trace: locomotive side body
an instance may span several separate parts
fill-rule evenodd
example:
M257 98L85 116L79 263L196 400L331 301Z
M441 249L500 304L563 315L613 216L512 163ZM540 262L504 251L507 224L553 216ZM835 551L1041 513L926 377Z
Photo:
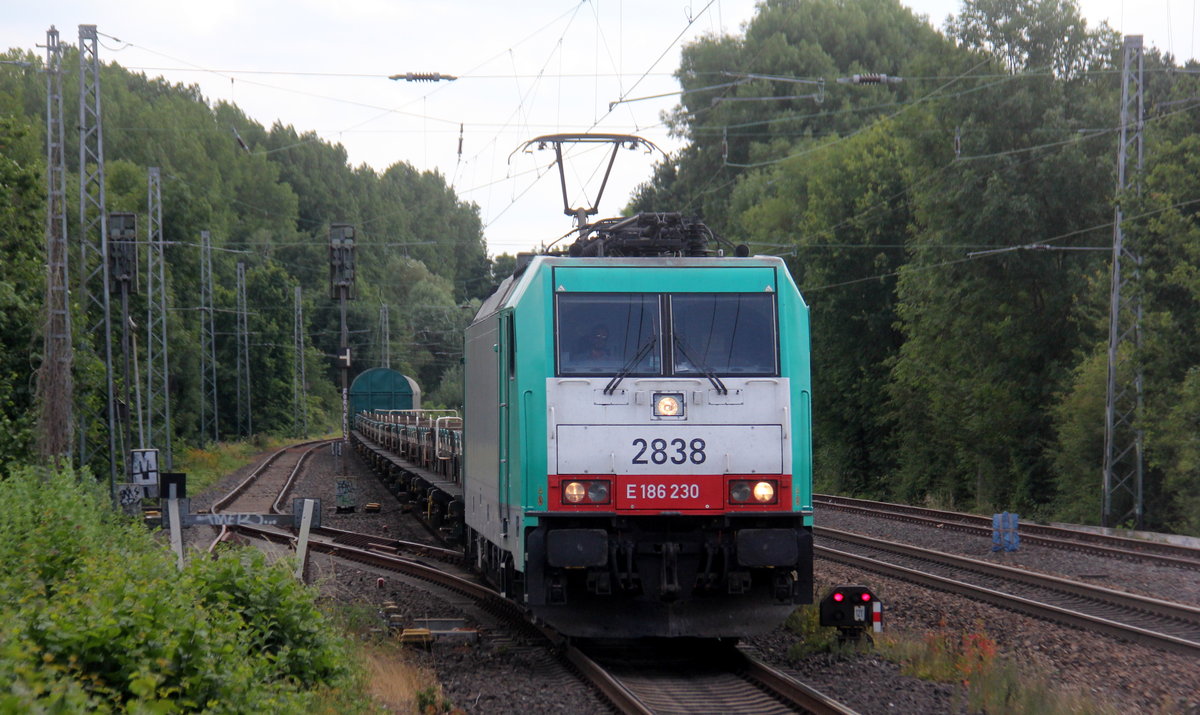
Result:
M739 637L766 631L812 597L811 418L807 309L781 261L771 258L536 258L485 303L466 335L466 451L463 484L467 550L482 571L541 618L569 635L592 637L665 636Z

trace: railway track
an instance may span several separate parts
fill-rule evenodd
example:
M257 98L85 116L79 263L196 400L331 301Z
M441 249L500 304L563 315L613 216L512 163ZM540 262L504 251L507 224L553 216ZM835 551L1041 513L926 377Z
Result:
M359 564L369 569L427 583L434 590L466 598L477 606L476 611L489 614L489 628L503 628L529 640L542 640L559 654L560 664L594 687L620 713L686 713L717 710L728 713L783 713L802 712L843 715L855 712L759 660L750 652L721 644L692 641L682 650L678 644L658 646L651 652L643 642L623 649L623 656L611 648L580 647L528 621L519 606L478 581L464 569L461 552L428 545L328 527L313 528L308 543L308 550ZM225 497L214 504L214 511L280 510L306 459L325 442L288 447L274 454ZM221 531L292 547L296 538L290 530L244 524L225 527Z
M848 715L854 711L764 663L743 649L731 650L723 645L689 641L687 656L669 657L670 647L651 648L640 642L617 651L600 647L601 659L596 658L596 647L573 645L551 631L529 624L520 608L496 592L467 576L449 573L443 566L461 560L458 552L322 527L313 530L308 549L391 573L424 581L472 599L482 609L527 638L542 638L559 650L563 659L587 682L591 684L621 713L688 713L718 710L725 713L788 713L799 712ZM246 536L286 544L293 540L291 533L273 528L242 525L230 528ZM413 558L416 554L439 561L437 566Z
M802 712L823 715L851 715L854 711L762 662L747 650L712 641L688 641L684 643L661 642L650 645L642 642L613 645L588 645L569 648L567 656L623 713L687 714L701 712L755 715Z
M1122 639L1193 656L1200 655L1200 608L1090 585L1083 583L938 552L882 539L817 527L814 531L818 556L878 573L946 591L1068 625L1105 633Z
M1186 569L1200 570L1200 549L1186 546L1023 522L1019 526L1020 537L1023 542L1054 548L1093 554L1105 557L1139 561ZM967 533L989 537L992 532L991 517L979 515L828 495L814 495L814 504L823 509L833 509Z
M237 513L272 514L283 513L283 502L288 496L306 460L318 449L329 444L333 440L318 440L292 445L278 450L260 464L250 475L227 494L213 503L211 511L215 513ZM222 526L208 548L211 553L218 544L227 539L233 532L229 526Z

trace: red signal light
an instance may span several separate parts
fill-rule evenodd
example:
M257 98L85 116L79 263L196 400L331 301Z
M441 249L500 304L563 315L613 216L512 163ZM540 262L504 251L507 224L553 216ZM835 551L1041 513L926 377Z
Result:
M819 623L825 627L835 627L839 629L839 640L855 639L869 627L878 632L881 627L882 603L868 587L859 585L839 585L829 590L820 602Z

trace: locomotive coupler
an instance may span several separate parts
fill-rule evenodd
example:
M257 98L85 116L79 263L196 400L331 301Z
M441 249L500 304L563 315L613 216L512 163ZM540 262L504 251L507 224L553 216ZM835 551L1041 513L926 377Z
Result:
M602 571L590 570L587 576L587 588L589 592L597 595L604 596L612 595L612 578L608 572Z
M679 596L680 590L678 574L678 557L680 550L680 544L672 542L666 542L661 545L661 560L660 598L665 601L673 601Z
M773 582L774 596L777 600L784 601L790 601L792 597L793 587L793 579L790 571L784 571L776 570L773 576Z
M566 604L567 600L566 595L566 586L564 577L560 574L554 574L550 579L547 602L552 605L561 605Z
M634 565L635 548L633 543L628 541L617 542L614 538L612 542L612 556L611 561L618 584L621 589L627 591L635 591L638 587L638 580ZM619 559L617 554L623 554L625 559Z
M709 543L704 544L704 562L700 571L697 575L697 586L706 590L710 589L716 584L718 576L715 572L715 564L718 548L715 544Z

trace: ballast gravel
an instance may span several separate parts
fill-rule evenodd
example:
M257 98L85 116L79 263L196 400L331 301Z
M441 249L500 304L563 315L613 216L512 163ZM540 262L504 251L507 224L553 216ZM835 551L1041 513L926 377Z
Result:
M868 584L884 604L884 635L902 635L911 640L960 642L965 637L995 643L996 658L1023 674L1023 683L1039 677L1076 712L1200 715L1200 660L1052 623L894 579L863 572L818 558L815 567L817 597L834 584ZM386 600L395 603L402 621L433 617L459 618L482 633L475 644L442 644L412 650L416 660L435 672L447 702L467 713L571 712L580 715L612 712L595 692L577 682L549 648L480 618L469 606L400 579L387 577L380 588L380 573L315 558L310 572L327 595L348 607L375 614ZM992 553L990 539L934 528L822 509L818 513L818 524L1162 598L1200 607L1200 572L1105 558L1025 544L1015 553ZM796 660L788 656L799 636L782 628L747 642L764 659L860 713L974 713L962 682L933 682L905 674L899 666L873 652L809 655ZM322 498L325 525L406 540L434 543L431 535L405 512L356 456L345 457L346 472L357 479L358 503L377 502L382 508L376 513L335 514L333 478L338 462L323 449L303 472L293 496ZM196 510L243 479L249 468L228 477L206 494L192 498ZM1016 703L1021 694L1014 694L1008 712L1023 712Z

